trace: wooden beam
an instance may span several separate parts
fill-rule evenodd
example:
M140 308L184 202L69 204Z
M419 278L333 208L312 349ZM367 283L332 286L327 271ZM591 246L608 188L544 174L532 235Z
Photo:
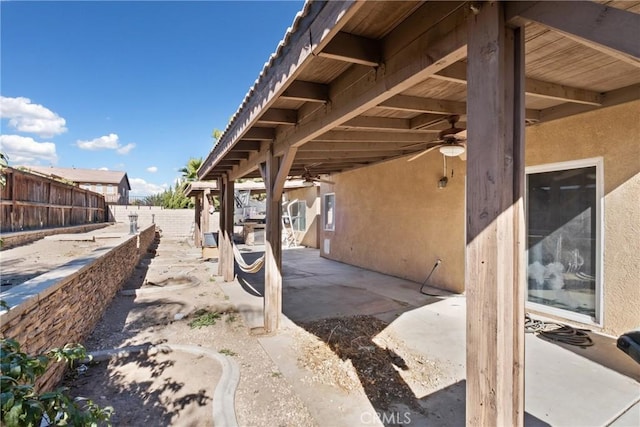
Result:
M265 254L265 280L264 303L264 328L266 333L273 333L278 329L282 310L282 288L281 257L282 253L281 244L282 233L281 226L281 218L282 212L281 199L276 196L273 190L280 167L279 158L273 155L273 146L267 151L266 168L265 166L266 205Z
M437 25L425 31L422 35L406 46L399 46L397 51L393 52L389 58L385 58L385 66L375 69L371 78L364 78L341 92L332 95L331 109L321 110L308 122L299 124L288 132L285 130L277 139L276 154L281 154L288 147L293 146L298 147L309 141L317 138L332 128L358 116L389 98L413 86L427 77L466 56L466 34L463 30L466 12L462 9L457 13L450 14Z
M390 151L374 151L370 152L362 151L343 151L325 152L305 151L298 152L296 159L299 161L307 161L311 160L318 161L343 160L348 159L356 159L380 158L394 156L401 154L403 150L388 150ZM415 147L413 150L409 149L404 150L405 152L415 151Z
M360 151L368 152L379 151L386 151L404 149L409 143L405 142L387 141L371 142L320 142L312 141L302 146L298 151L298 155L310 152L322 152L345 151L349 152ZM426 143L430 140L434 139L435 135L422 135L422 142Z
M233 146L233 150L236 151L256 151L260 150L262 144L258 141L253 141L244 139L239 141Z
M281 199L284 186L286 179L289 174L290 169L296 157L297 148L292 148L286 151L284 155L280 162L278 172L277 170L277 175L272 184L271 190L272 190L274 198Z
M578 104L600 106L602 102L602 98L601 94L593 91L552 83L530 78L525 78L525 93L539 98L550 99Z
M465 283L467 306L467 344L466 425L473 426L497 425L522 426L524 409L524 326L524 304L523 289L525 278L522 273L523 237L524 127L524 30L506 27L503 2L481 3L478 15L469 18L468 74L467 215L467 241Z
M640 14L589 1L551 2L518 1L510 2L506 10L507 20L522 25L522 20L533 21L557 31L577 42L597 50L636 67L640 67Z
M545 109L540 112L540 122L546 122L563 118L569 116L595 110L600 108L592 105L570 104L564 104L557 106ZM602 94L602 107L608 107L634 101L640 99L640 84L636 84L630 86L618 89L608 92Z
M380 47L377 41L345 32L339 32L327 45L319 54L319 56L356 64L368 66L378 66L381 56Z
M234 150L227 153L222 159L223 160L246 160L249 156L248 152L244 151L236 151L234 146Z
M331 108L318 109L294 127L285 128L277 134L275 148L277 156L281 156L289 147L299 147L311 140L322 138L325 133L335 127L364 113L387 99L408 89L451 64L466 57L466 31L465 22L468 9L460 7L453 12L449 8L449 13L435 25L425 29L407 45L390 43L385 43L385 51L387 55L384 59L384 65L376 68L360 67L366 73L358 80L350 80L349 85L345 85L340 75L331 85ZM235 170L233 176L250 172L267 159L264 155L259 155ZM401 140L390 132L386 140ZM345 135L353 132L345 131Z
M218 162L217 166L232 166L232 167L240 164L241 160L240 159L236 160L227 160L226 158Z
M381 103L379 106L385 108L393 110L439 114L443 114L447 115L451 114L466 115L466 103L462 102L435 99L412 96L400 95L396 95Z
M243 138L244 140L255 141L264 141L273 140L275 137L275 130L272 128L267 128L255 127L248 129Z
M281 98L299 101L326 103L328 100L328 86L324 84L304 81L294 81L282 94Z
M244 177L245 175L254 171L257 169L259 164L266 162L266 154L272 143L268 143L264 142L266 143L262 143L260 150L252 152L249 157L246 161L241 162L241 164L233 168L233 169L229 174L230 178L235 179ZM266 180L262 179L266 182Z
M525 94L544 99L552 99L567 102L599 106L602 101L600 93L584 89L553 83L531 78L525 78ZM436 74L431 77L436 79L466 84L467 72L467 67L465 63L461 62L457 62Z
M418 115L410 120L410 127L413 129L418 129L423 130L428 129L440 124L444 121L446 123L447 116L441 115L426 113ZM465 115L466 113L466 104L465 106ZM439 131L442 129L438 129L438 133Z
M364 116L360 116L351 119L339 125L340 128L355 129L371 129L384 130L407 131L411 131L409 119L390 118L388 117Z
M297 110L286 109L270 108L258 119L258 123L272 124L281 125L295 125L297 122Z
M433 135L437 135L440 130L423 130L412 132L355 131L337 130L332 130L316 137L313 141L322 142L396 142L417 143L431 139Z

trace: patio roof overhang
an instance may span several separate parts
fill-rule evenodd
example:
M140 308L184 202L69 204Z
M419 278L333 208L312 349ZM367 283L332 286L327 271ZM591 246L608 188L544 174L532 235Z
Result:
M233 279L232 228L234 179L261 175L267 183L264 316L265 332L277 331L282 305L280 199L286 176L302 174L308 167L314 174L342 172L418 153L448 125L447 118L456 114L468 132L467 159L465 290L467 297L467 340L466 419L468 425L523 425L524 397L524 204L524 127L640 99L640 4L624 2L394 2L368 1L322 2L310 1L306 5L198 172L200 179L217 179L223 194L221 264L225 282Z
M232 180L244 177L258 177L269 148L290 167L286 176L300 176L307 167L314 173L337 173L420 152L448 126L447 117L460 115L459 126L466 127L467 103L467 19L473 12L470 2L354 2L328 2L308 1L295 21L198 172L200 180L212 180L225 176ZM640 98L640 32L638 28L640 6L634 2L514 2L506 8L509 22L525 27L525 122L530 125Z

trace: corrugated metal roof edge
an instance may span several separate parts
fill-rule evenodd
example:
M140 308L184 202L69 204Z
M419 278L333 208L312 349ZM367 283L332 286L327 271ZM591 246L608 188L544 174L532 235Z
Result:
M287 30L283 38L279 43L274 53L271 54L268 61L264 65L253 85L248 91L238 108L231 118L217 142L211 149L210 154L216 152L216 148L224 147L226 143L225 138L237 119L242 113L244 108L248 103L251 97L265 77L276 59L280 57L282 51L288 44L293 34L301 30L300 28L302 21L309 13L312 4L317 2L317 0L307 0L304 5L302 10L297 13L292 24ZM306 28L303 28L303 32Z

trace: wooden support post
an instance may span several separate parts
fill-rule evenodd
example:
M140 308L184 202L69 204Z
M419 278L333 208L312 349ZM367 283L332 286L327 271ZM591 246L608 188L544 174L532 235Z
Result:
M210 203L211 193L211 189L205 189L202 196L202 214L201 229L203 233L210 232L210 215L209 211L212 206Z
M224 259L222 275L225 282L229 282L234 280L234 267L233 242L234 216L234 210L235 206L234 197L234 181L230 180L226 176L223 178L224 184L224 209L221 213L221 216L224 216L224 228L220 230L220 234L224 234L224 245L220 249L221 257L224 256Z
M281 263L282 248L281 243L282 228L281 223L282 219L281 194L274 191L274 186L277 182L280 165L279 159L273 155L273 143L267 153L266 166L264 171L267 200L266 205L265 258L265 280L264 303L264 328L266 333L272 333L278 329L282 307L282 286Z
M523 295L524 277L522 264L524 231L523 220L524 142L524 41L522 28L508 28L505 23L504 6L501 2L482 3L478 13L469 17L468 32L468 96L467 217L466 293L467 297L467 351L466 424L472 426L501 425L522 426L524 407L524 302Z
M219 197L220 207L219 218L218 247L219 254L218 261L218 276L222 276L224 270L225 254L223 254L224 240L225 239L223 230L225 230L225 215L223 214L225 207L225 198L223 197L225 189L225 182L221 177L218 180Z
M194 237L194 247L202 247L202 231L201 226L203 218L203 206L202 199L206 199L203 192L202 196L198 194L195 196L194 217L194 221L195 225L193 239Z
M210 215L209 210L211 206L209 202L211 191L210 189L205 189L203 193L202 206L202 217L200 226L201 228L201 233L208 233L210 230Z

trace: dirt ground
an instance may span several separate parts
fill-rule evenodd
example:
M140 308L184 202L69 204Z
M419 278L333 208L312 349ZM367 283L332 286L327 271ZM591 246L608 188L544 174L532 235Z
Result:
M313 426L317 424L290 384L269 357L224 294L212 272L212 264L201 259L199 251L184 240L163 237L139 264L120 292L110 304L96 328L83 344L90 351L117 349L133 346L166 344L200 346L233 358L240 366L240 380L235 395L235 409L238 423L242 426ZM212 426L212 395L222 372L218 363L210 358L179 351L135 354L88 363L69 371L63 385L69 387L71 395L89 398L101 406L112 406L115 411L111 421L117 426L159 425ZM423 412L408 384L415 388L432 388L439 374L432 363L392 342L374 342L374 338L387 324L371 316L357 316L319 320L303 324L295 336L298 365L308 372L302 380L309 387L321 383L334 386L346 392L365 393L377 411L391 410L399 405ZM100 247L100 242L42 240L35 243L1 252L3 282L17 283Z
M124 292L115 297L94 331L84 344L91 351L149 344L179 344L205 347L234 358L240 367L240 381L235 396L235 407L238 423L243 426L311 426L316 425L306 408L245 326L242 319L228 302L210 272L208 264L198 259L194 251L186 242L162 238L156 252L141 263L124 287ZM90 398L102 406L112 406L115 411L112 420L113 424L123 426L154 425L212 426L212 397L221 371L216 361L178 351L165 354L159 353L149 357L142 354L90 364L78 370L70 371L64 383L73 395ZM137 288L138 295L122 295Z

